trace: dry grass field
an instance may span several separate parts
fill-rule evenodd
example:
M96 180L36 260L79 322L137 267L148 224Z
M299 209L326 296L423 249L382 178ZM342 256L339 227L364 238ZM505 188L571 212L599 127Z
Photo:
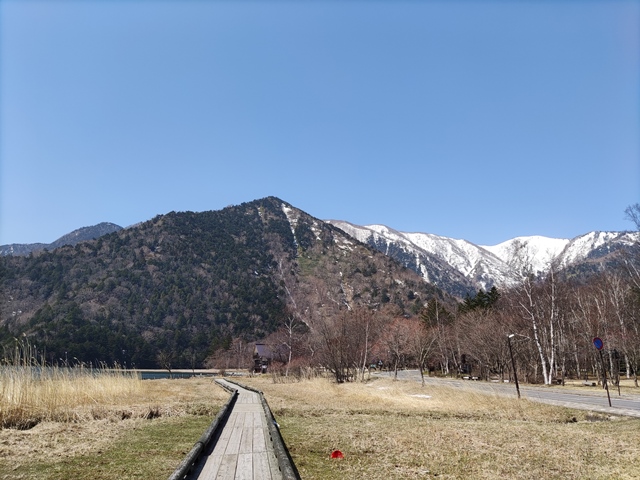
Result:
M270 376L242 378L241 382L263 391L280 425L284 438L303 479L400 479L423 478L463 479L640 479L640 420L576 411L465 390L382 379L367 382L338 385L325 378L291 383L275 383ZM70 379L49 386L32 384L57 401L35 401L48 395L9 386L8 378L1 378L0 418L17 418L17 409L25 409L23 428L0 428L0 479L112 480L125 478L152 479L167 478L211 422L220 407L227 401L229 394L204 377L186 380L139 380L135 377ZM337 448L345 454L343 460L330 459L330 453Z
M122 401L131 402L144 391L142 382L135 374L123 370L72 368L45 368L26 366L2 366L0 370L0 427L7 428L28 429L44 421L54 421L73 422L102 415L99 410L106 405L112 405Z
M61 375L48 379L10 377L5 374L0 375L0 417L9 428L0 428L0 479L77 480L105 480L129 478L151 479L168 478L193 445L209 425L221 407L228 399L228 393L214 384L210 378L197 378L185 380L140 380L136 377L116 374L112 375Z
M444 387L422 387L417 383L379 379L368 383L336 384L322 378L298 383L275 383L268 377L246 379L246 383L263 391L281 427L282 433L303 479L400 479L423 478L464 479L640 479L640 420L566 409L515 399ZM343 451L345 459L330 459L333 449Z

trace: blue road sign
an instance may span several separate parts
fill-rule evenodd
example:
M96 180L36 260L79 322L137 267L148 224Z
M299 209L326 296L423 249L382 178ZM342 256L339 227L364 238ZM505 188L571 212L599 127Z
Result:
M595 347L599 350L602 350L603 346L603 342L599 337L595 337L593 340L593 343Z

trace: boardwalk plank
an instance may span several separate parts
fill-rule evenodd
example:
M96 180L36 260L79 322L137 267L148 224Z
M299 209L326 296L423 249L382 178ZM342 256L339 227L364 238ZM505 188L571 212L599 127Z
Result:
M215 480L216 478L222 462L222 455L212 455L208 457L208 458L198 477L198 480Z
M254 428L252 432L253 432L253 452L259 453L266 452L267 450L265 439L265 434L263 428Z
M225 450L225 454L238 454L240 450L240 442L242 435L242 429L234 428L234 429Z
M238 456L235 480L253 480L253 453L240 453Z
M218 480L231 480L235 478L237 463L238 455L236 454L223 455L221 464L218 472L216 478Z
M282 475L279 469L269 434L260 395L245 389L239 388L238 398L216 443L210 455L204 459L196 478L200 480L282 480Z
M264 451L265 452L253 453L253 463L254 467L253 474L253 480L271 480L272 477L269 465L268 457L268 453Z
M244 454L253 452L253 428L243 427L242 431L242 435L239 448L239 453Z

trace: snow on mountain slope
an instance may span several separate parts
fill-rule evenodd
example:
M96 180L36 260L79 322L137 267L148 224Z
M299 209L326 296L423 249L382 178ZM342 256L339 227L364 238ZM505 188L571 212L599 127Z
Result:
M572 239L560 239L538 236L518 237L494 246L481 247L493 253L503 261L510 265L514 265L514 256L519 255L527 261L529 261L534 273L548 271L554 261L560 269L576 263L581 262L593 257L602 257L622 247L628 247L640 241L640 232L591 232Z
M626 247L636 244L640 241L640 232L592 232L572 239L564 250L561 255L561 265L564 266L596 256L604 256L617 249L621 246Z
M500 260L508 265L514 265L519 256L521 261L529 264L533 272L542 272L548 270L552 261L559 256L571 241L567 239L559 239L540 236L528 236L526 237L517 237L494 246L482 246L482 248L496 255Z
M392 257L421 274L424 279L460 297L474 293L480 288L487 290L493 286L504 287L513 286L519 282L523 268L535 274L542 274L548 271L553 262L561 268L591 259L601 259L614 251L640 243L640 232L593 232L571 239L561 239L538 236L518 237L493 246L479 246L465 240L454 239L426 233L404 233L382 225L358 226L345 221L327 220L358 240Z
M493 254L465 240L453 239L425 233L403 233L382 225L357 226L345 221L331 220L327 221L362 242L369 245L390 256L416 271L426 280L462 298L467 294L473 294L479 288L487 289L497 283L504 285L512 285L516 281L500 259Z

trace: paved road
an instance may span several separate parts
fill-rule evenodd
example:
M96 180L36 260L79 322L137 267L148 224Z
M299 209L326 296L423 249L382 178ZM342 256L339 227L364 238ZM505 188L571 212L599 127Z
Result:
M560 387L548 388L550 387L520 386L521 396L530 400L572 408L589 410L616 415L640 417L640 393L636 395L623 394L619 397L616 390L610 390L612 407L609 407L605 391L597 387L583 387L594 389L585 392L569 391L562 391ZM456 388L472 388L497 394L516 397L515 384L507 384L493 383L478 381L468 381L430 377L425 377L425 381L429 384L446 385ZM419 371L415 370L398 371L398 379L416 381L421 382ZM377 374L384 377L390 375L384 372Z
M232 480L236 479L257 480L281 480L282 478L267 427L265 414L258 394L221 380L232 388L238 389L239 396L219 437L211 451L206 454L190 478L201 480Z

